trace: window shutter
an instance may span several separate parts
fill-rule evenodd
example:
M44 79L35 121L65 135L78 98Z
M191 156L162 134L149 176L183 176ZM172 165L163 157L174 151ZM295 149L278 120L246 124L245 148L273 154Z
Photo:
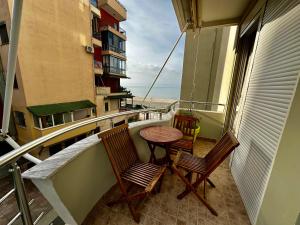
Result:
M250 77L248 89L245 100L241 122L238 133L238 137L240 145L233 155L231 170L243 200L252 224L255 224L261 205L272 167L283 130L299 77L300 67L300 7L299 0L269 0L266 9L255 55L253 67Z

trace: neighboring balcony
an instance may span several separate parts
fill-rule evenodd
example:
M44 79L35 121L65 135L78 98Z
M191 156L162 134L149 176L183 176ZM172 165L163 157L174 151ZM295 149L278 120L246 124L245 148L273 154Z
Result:
M114 15L115 18L119 21L123 21L127 19L127 11L125 7L117 0L99 0L99 2L98 6L106 10L109 14Z
M94 73L97 74L101 74L99 75L103 74L103 70L102 63L101 61L94 60Z
M120 48L113 45L105 44L103 44L102 50L102 54L105 55L113 55L119 58L126 60L126 51Z
M96 87L96 94L99 95L109 95L111 92L111 88L109 87Z
M92 41L93 45L95 45L99 47L102 47L101 34L101 32L93 32L92 37Z
M126 31L119 26L118 29L115 29L114 27L107 25L105 26L103 26L99 29L102 31L109 31L116 35L124 40L128 39L127 38L126 35Z
M96 87L96 94L99 96L103 96L105 100L106 99L112 100L117 99L132 98L134 97L130 91L129 91L125 88L121 87L117 90L112 91L111 88L112 87Z
M114 75L122 77L126 77L126 70L118 67L108 66L103 66L103 69L104 73L112 75Z
M90 0L90 6L92 13L93 13L99 17L100 18L101 18L101 14L99 9L98 6L97 0Z

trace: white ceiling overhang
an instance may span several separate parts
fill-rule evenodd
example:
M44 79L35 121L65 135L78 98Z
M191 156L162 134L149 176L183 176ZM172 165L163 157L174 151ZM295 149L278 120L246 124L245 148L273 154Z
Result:
M244 15L256 2L252 0L172 0L174 8L179 24L181 31L187 22L191 22L189 28L208 27L212 27L228 25L234 25L239 23Z

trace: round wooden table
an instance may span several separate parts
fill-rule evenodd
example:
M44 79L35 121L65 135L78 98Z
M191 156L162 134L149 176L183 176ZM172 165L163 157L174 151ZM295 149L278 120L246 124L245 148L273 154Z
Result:
M166 152L166 156L165 158L170 167L171 161L168 148L170 144L179 140L183 138L183 133L179 130L175 128L164 126L150 126L152 127L147 127L140 130L140 136L145 140L146 140L149 147L151 153L149 162L156 164L159 163L154 154L156 146L159 146L165 148ZM164 161L160 159L159 161Z

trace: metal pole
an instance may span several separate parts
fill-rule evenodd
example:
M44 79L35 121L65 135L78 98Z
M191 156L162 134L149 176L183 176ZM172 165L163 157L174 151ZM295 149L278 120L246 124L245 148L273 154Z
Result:
M13 91L13 87L15 76L16 65L18 44L20 29L22 10L22 8L23 0L14 0L13 5L13 9L11 25L10 34L10 39L8 57L8 61L6 79L5 95L4 102L4 106L2 122L2 132L5 136L8 132L10 118L12 98Z
M145 100L148 96L150 92L157 80L164 68L169 59L176 47L180 40L182 36L186 30L189 24L188 22L183 29L180 35L176 41L173 47L165 61L159 72L155 78L147 93L144 98L142 102L142 107L143 105Z
M38 164L43 161L33 156L28 153L27 153L23 155L24 158L34 163L34 164ZM9 136L8 135L5 139L5 141L15 149L19 148L20 146L16 141Z
M19 209L21 213L22 219L24 225L33 225L33 223L29 207L28 201L26 195L24 183L22 178L20 169L16 162L14 164L13 162L11 171L13 175L14 182L16 193L16 197Z

